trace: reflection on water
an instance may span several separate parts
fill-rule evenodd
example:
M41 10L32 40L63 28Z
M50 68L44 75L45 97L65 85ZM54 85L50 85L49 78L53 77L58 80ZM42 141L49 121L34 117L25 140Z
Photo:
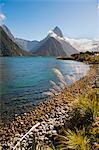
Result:
M63 74L67 83L67 84L71 84L67 77L65 76L70 75L75 75L77 80L81 77L85 75L89 68L89 66L79 62L73 61L58 60L52 57L20 57L3 57L5 58L0 58L0 114L1 120L6 121L16 114L18 114L26 112L32 109L33 109L34 105L38 104L41 100L42 101L46 99L42 93L48 90L51 86L49 82L51 80L55 81L57 84L58 80L53 71L53 68L56 68L60 70Z

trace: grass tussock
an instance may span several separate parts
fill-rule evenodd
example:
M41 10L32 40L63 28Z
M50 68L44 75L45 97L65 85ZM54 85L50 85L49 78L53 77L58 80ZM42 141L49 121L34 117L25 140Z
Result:
M76 128L76 131L73 131L69 129L65 130L67 131L64 130L64 136L59 136L60 143L57 148L61 150L70 149L71 149L75 150L73 149L78 150L90 150L90 143L89 145L90 141L84 133L86 133L82 130L77 130Z
M80 95L78 99L77 100L76 106L73 111L72 113L72 117L71 118L64 128L61 133L57 138L57 149L60 150L98 150L99 148L99 112L99 101L98 103L99 98L97 93L99 92L96 90L91 90L88 94L84 95Z

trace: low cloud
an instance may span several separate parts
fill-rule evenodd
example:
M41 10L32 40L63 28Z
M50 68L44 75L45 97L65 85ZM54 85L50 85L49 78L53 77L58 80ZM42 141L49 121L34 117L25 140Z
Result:
M2 13L0 13L0 21L4 21L6 18L6 16Z

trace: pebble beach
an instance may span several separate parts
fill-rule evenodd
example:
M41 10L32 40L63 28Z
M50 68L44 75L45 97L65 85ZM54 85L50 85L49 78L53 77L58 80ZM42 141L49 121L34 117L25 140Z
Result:
M25 113L20 116L16 116L13 121L3 127L0 128L0 150L5 150L7 149L12 150L13 148L24 134L25 134L31 129L33 125L37 124L39 121L39 126L32 131L22 140L21 145L23 147L22 150L29 149L30 149L32 143L33 135L35 135L37 140L40 141L47 143L45 144L50 144L51 141L50 140L52 136L57 134L57 128L60 126L64 126L66 120L70 119L71 115L71 112L75 104L76 98L77 98L79 94L83 94L90 90L94 85L94 83L98 74L97 69L97 65L93 65L90 67L90 71L87 74L87 75L82 78L78 81L77 81L73 84L65 89L60 93L59 94L49 98L48 99L47 101L42 102L32 111L28 113ZM21 149L19 144L19 147L16 149Z

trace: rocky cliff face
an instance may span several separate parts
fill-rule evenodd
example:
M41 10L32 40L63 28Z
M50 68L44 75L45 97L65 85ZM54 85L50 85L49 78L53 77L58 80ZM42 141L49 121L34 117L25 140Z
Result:
M10 34L10 37L2 26L0 26L0 56L22 56L31 55L29 53L21 49L14 41L14 37Z
M66 56L66 54L61 45L57 40L52 37L49 38L45 40L47 41L45 42L44 43L39 46L41 47L38 47L36 51L33 51L34 56L35 55L46 56Z
M56 26L53 31L57 36L62 37L63 37L63 34L59 27Z

